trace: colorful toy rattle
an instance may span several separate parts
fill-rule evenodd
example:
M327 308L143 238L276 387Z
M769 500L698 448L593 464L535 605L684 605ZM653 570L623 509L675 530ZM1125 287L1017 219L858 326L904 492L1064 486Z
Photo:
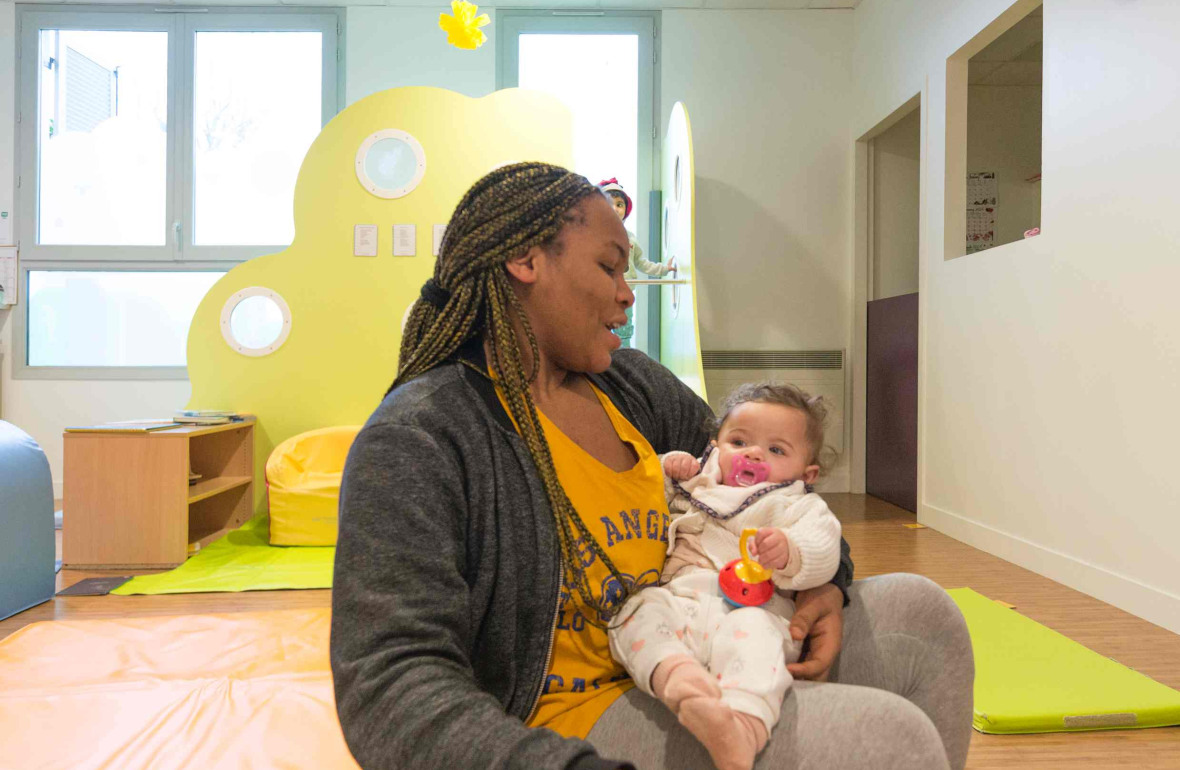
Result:
M767 602L774 593L774 586L771 580L771 570L767 569L750 557L747 546L747 540L757 534L757 528L743 528L738 545L742 556L730 562L719 573L719 583L724 601L737 608L748 606L759 606Z
M729 472L724 480L726 485L730 486L749 487L763 482L768 479L770 470L768 464L750 460L743 455L737 454L731 460L731 466Z

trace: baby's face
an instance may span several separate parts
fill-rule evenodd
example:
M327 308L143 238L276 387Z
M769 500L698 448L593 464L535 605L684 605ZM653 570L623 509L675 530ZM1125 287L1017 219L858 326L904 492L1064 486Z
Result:
M807 416L800 410L774 403L746 402L733 409L720 430L716 443L723 480L728 477L735 456L743 455L750 461L764 463L770 468L767 481L774 483L801 480L810 485L818 475L819 465L808 464L813 452L806 438Z

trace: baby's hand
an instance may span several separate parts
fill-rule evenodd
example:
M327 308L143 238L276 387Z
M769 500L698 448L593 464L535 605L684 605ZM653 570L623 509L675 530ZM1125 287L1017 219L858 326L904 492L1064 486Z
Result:
M760 564L768 569L782 569L786 567L789 561L790 554L789 541L787 537L780 529L767 527L759 529L750 547L751 555L757 556Z
M700 464L698 460L687 453L677 452L665 456L663 460L664 470L669 477L677 481L685 481L696 475L700 469Z

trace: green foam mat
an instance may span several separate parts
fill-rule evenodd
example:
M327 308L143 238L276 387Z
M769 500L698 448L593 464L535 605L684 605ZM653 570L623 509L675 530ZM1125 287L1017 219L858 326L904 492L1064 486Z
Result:
M159 594L331 588L335 546L271 546L268 541L268 518L260 515L207 546L174 570L159 574L138 576L111 592L116 595Z
M1180 693L1093 651L1072 640L966 587L948 591L966 619L974 650L975 670L973 727L980 732L996 734L1056 732L1157 727L1180 724Z

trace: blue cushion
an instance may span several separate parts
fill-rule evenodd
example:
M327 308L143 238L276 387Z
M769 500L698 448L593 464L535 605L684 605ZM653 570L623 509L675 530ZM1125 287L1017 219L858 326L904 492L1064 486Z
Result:
M43 451L31 437L10 423L0 421L0 620L53 598L55 585L55 545L53 492L49 464Z

